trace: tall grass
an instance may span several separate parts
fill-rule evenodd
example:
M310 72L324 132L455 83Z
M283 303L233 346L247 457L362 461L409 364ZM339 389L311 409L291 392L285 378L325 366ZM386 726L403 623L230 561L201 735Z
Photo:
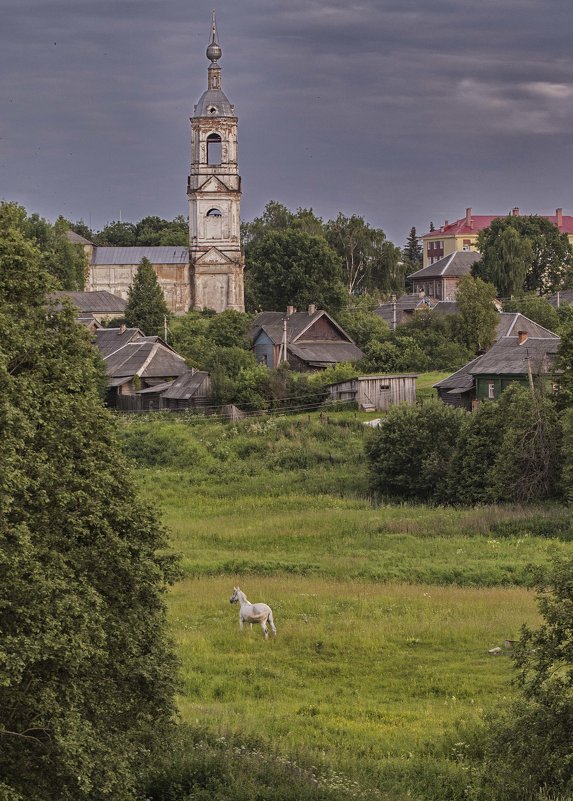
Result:
M467 798L471 781L454 732L475 729L486 710L507 703L512 694L510 652L503 644L518 637L522 624L535 625L538 620L527 567L571 550L571 524L565 511L556 507L525 508L498 506L475 509L430 508L411 505L374 507L368 498L363 445L369 434L359 414L250 419L233 426L196 418L131 420L122 427L126 450L136 460L143 496L160 508L182 558L185 577L170 593L171 625L181 659L183 685L179 703L193 746L177 756L183 790L178 796L150 795L153 800L256 798L266 801L361 798L438 800ZM227 600L238 583L253 601L263 600L272 605L279 635L265 643L259 627L239 632L237 610ZM283 791L289 776L296 776L296 794ZM488 649L500 646L500 657L491 656Z

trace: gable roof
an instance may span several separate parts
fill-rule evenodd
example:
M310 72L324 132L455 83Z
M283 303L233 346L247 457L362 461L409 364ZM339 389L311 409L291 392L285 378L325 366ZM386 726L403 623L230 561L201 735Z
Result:
M426 279L446 276L461 277L471 273L472 265L482 257L479 253L470 251L455 251L455 252L442 258L427 266L407 276L406 280Z
M135 339L140 339L144 337L143 332L138 328L129 328L102 328L97 331L95 337L95 343L102 354L104 359L123 347L127 343Z
M533 373L546 372L552 368L560 342L559 336L519 313L500 313L496 341L486 353L475 358L451 375L433 385L434 389L449 390L452 394L472 390L475 375L490 374L527 375L530 366ZM527 339L520 345L518 332L528 333Z
M50 294L55 298L67 298L79 310L83 313L122 313L125 311L126 301L108 291L89 291L85 292L71 291L55 291Z
M304 339L303 335L315 322L323 317L327 319L334 328L339 332L340 336L348 342L354 344L352 339L336 321L333 317L323 310L318 310L311 314L307 312L295 312L289 316L282 312L267 311L259 313L255 318L251 326L249 333L252 339L255 339L260 331L263 329L273 344L278 345L282 342L284 328L282 323L287 315L287 339L289 343L294 343Z
M152 264L187 264L189 260L188 248L177 246L145 246L123 247L94 247L91 259L91 265L114 265L118 264L131 265L139 265L143 258L147 258Z
M471 375L496 375L500 374L519 375L527 375L530 369L534 374L549 372L553 366L560 342L559 337L549 338L542 338L528 337L521 345L517 335L501 337L473 366L470 371Z
M139 376L146 378L161 378L180 375L188 370L183 358L166 346L157 338L152 341L146 337L130 341L121 348L104 357L107 375L114 378Z

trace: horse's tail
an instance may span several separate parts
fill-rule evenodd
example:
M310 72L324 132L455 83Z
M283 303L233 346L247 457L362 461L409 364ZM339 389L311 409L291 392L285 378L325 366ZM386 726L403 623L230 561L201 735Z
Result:
M276 637L276 628L274 624L272 610L269 610L269 612L267 620L272 632Z

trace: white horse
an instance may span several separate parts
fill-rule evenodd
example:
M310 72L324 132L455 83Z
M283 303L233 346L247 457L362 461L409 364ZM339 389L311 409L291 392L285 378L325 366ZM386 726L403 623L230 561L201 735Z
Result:
M234 587L234 591L230 599L230 604L239 603L240 607L239 619L241 631L245 622L250 624L259 623L263 630L265 639L268 639L267 623L268 623L274 636L276 636L276 629L274 624L272 610L266 603L259 603L251 604L248 600L244 592L241 591L239 587Z

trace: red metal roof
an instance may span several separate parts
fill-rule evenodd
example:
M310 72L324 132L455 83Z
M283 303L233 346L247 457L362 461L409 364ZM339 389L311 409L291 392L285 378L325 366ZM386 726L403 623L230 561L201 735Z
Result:
M471 215L471 224L469 225L465 216L455 221L442 226L433 231L423 235L422 239L434 239L443 236L461 236L467 234L475 234L489 226L493 220L500 217L511 216L511 214L485 215ZM563 215L562 214L562 225L558 226L560 233L573 234L573 215ZM538 215L545 218L555 225L557 225L557 215Z

